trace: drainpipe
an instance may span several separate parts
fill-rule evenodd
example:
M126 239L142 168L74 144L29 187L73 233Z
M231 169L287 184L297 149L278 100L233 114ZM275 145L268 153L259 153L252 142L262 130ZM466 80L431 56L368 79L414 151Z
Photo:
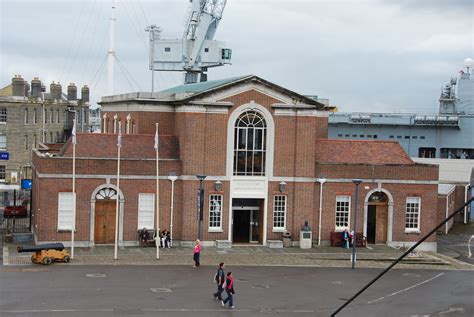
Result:
M320 184L319 204L319 212L318 231L318 245L321 245L321 229L322 211L322 201L323 185L326 181L326 179L322 178L318 178L317 180Z
M468 208L467 204L464 208L464 224L467 224L467 216ZM470 185L468 184L469 185L465 185L465 197L464 201L467 201L468 199L468 194Z
M449 197L451 194L449 193L446 197L445 215L446 220L448 218L449 208ZM445 233L447 236L448 232L448 222L450 221L447 221L445 225Z

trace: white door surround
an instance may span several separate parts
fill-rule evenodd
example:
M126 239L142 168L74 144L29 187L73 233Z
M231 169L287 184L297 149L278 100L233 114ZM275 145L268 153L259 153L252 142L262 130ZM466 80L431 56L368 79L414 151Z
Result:
M371 195L376 192L382 192L387 195L388 199L387 232L387 244L390 244L392 241L393 219L393 206L394 206L392 194L387 190L381 187L370 190L366 195L364 201L364 206L363 229L363 236L366 237L367 235L367 227L368 209L369 203L368 201Z
M124 202L125 202L123 194L121 190L116 187L118 186L111 184L102 184L94 189L92 193L90 203L91 201L90 224L90 238L89 245L92 246L95 244L94 239L95 212L96 195L103 189L110 188L114 190L118 193L119 197L119 238L118 244L122 246L123 244L123 234L124 212Z
M273 175L274 140L275 130L275 124L271 113L263 106L252 101L238 107L230 114L227 127L227 140L226 175L230 182L229 213L228 240L232 241L232 225L233 213L232 200L235 198L252 198L264 200L263 215L262 245L266 245L267 239L268 193L268 181ZM260 113L266 121L267 127L266 148L265 171L265 176L234 176L233 172L235 123L241 114L247 111L255 111Z

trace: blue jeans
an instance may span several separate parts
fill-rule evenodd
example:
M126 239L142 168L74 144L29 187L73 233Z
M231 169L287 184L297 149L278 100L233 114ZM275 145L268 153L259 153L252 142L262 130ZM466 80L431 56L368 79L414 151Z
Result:
M232 307L233 305L233 295L231 291L226 288L227 298L223 301L225 305L228 301L229 303L229 307Z
M200 266L200 253L194 253L193 260L194 258L195 266L198 266L196 267Z

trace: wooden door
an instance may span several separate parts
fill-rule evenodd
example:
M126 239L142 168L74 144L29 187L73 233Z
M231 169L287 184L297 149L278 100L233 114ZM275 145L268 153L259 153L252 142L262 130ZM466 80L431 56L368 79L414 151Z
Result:
M95 211L94 238L96 244L113 244L115 241L115 220L116 204L114 200L105 199L95 203Z
M387 228L388 210L388 206L385 204L381 204L376 206L376 232L375 243L378 244L382 243L386 243L387 239Z

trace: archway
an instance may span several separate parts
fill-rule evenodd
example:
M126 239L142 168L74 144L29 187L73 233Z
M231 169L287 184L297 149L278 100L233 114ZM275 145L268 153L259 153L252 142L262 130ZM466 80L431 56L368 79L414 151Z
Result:
M377 244L384 244L387 242L388 206L388 198L386 194L380 191L374 193L368 198L367 223L366 221L367 229L367 233L366 238L368 243Z
M123 239L124 200L123 194L114 184L105 184L100 186L99 186L92 192L91 199L90 235L90 245L99 244L111 244L115 243L115 230L117 191L119 195L119 211L118 242L121 246Z
M393 220L393 207L394 203L392 194L387 190L382 188L379 184L379 187L373 189L367 193L364 202L364 222L363 233L369 243L391 244L392 240ZM369 237L369 229L371 232L372 237ZM369 221L369 215L371 219Z

